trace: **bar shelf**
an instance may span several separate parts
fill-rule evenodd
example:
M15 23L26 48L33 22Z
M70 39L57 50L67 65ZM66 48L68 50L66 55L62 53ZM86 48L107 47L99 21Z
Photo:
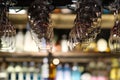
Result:
M109 62L110 62L110 59L113 58L118 58L120 57L120 53L115 53L115 54L108 52L86 52L88 53L82 52L64 52L66 53L60 52L55 52L53 53L52 54L53 58L57 58L60 59L61 62L77 62L86 63L92 60L104 59L104 61ZM25 61L30 62L28 61L42 62L42 60L44 57L48 57L48 53L30 52L23 52L19 53L15 52L11 53L7 52L0 52L0 62L3 62L1 61L6 60L8 62L21 62Z

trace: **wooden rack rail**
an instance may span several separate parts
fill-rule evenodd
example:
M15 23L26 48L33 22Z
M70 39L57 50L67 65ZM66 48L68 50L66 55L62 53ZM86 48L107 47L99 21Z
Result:
M59 52L54 52L56 53L52 53L52 57L55 58L61 59L59 60L62 62L77 62L86 63L92 60L97 60L102 59L106 61L107 62L109 62L111 58L118 58L120 57L120 53L116 53L112 54L114 53L100 52L96 52L98 53L94 52L85 53L83 52L65 52L67 53ZM0 52L0 61L7 60L5 61L12 62L16 62L31 61L42 62L42 60L44 57L48 57L48 53L42 53L28 52L23 52L19 53L15 52L14 53L4 52Z

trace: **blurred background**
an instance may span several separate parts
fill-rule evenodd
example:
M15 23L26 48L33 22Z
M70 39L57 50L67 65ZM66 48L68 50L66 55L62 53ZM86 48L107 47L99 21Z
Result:
M1 13L4 1L7 5L7 2L10 4L9 1L13 3L12 4L7 6L7 11L6 13L9 20L16 30L16 35L14 35L15 41L15 45L14 43L15 48L14 50L6 49L1 48L0 53L0 80L120 80L120 60L119 58L120 54L119 50L117 51L119 52L112 52L109 45L109 41L111 33L111 31L115 25L115 16L113 10L111 6L113 2L114 3L115 0L93 0L96 1L100 6L101 4L101 28L100 32L92 42L88 45L84 51L81 50L81 45L77 44L71 52L71 50L68 44L69 35L71 30L74 26L74 21L76 17L76 8L77 0L48 0L49 2L51 1L51 8L52 10L50 16L52 26L53 30L54 36L52 39L52 48L51 52L47 52L46 50L41 50L40 52L38 46L35 41L36 40L38 39L33 40L32 35L31 31L30 33L31 26L29 18L29 14L28 10L31 5L36 0L5 0L0 0L0 5L1 9L0 11ZM4 32L3 28L0 28L0 36L2 35L2 31ZM120 48L120 41L118 41L116 45ZM119 29L120 29L120 25L118 25L118 32L120 32ZM2 47L2 40L1 38L0 44ZM30 9L31 14L34 10ZM120 15L118 13L118 21ZM10 41L12 39L10 37L10 40L8 39L6 40ZM14 32L14 28L9 28L12 29ZM2 18L1 14L0 18ZM120 40L120 39L119 37L118 40ZM37 0L40 1L42 0ZM34 5L33 8L34 9Z

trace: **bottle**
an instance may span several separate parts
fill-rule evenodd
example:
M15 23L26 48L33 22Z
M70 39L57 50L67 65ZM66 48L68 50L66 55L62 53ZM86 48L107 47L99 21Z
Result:
M118 80L120 80L120 65L119 63L118 72L117 70ZM120 64L120 61L119 62Z
M63 80L63 68L61 64L60 63L57 67L56 76L56 80Z
M71 10L67 8L63 8L62 10L61 8L61 12L64 14L68 14L72 13L72 10Z
M80 80L81 73L80 72L77 64L75 62L72 68L72 80Z
M108 80L108 75L107 66L101 59L100 61L98 61L96 66L97 68L97 73L98 71L97 75L98 73L97 80Z
M71 70L69 64L66 63L64 66L64 71L63 76L64 74L63 79L64 80L71 80Z
M49 79L51 80L55 80L56 72L56 66L54 65L52 61L51 61L49 65Z
M22 52L24 47L24 35L22 31L23 30L19 30L16 36L16 51L18 52Z
M56 46L58 38L55 34L54 37L52 44L53 44L52 51L52 52L56 52L57 50L57 46Z
M85 71L87 72L83 72L81 76L81 79L79 80L93 80L91 78L92 76L89 72Z
M5 67L6 69L6 63L4 62L3 61L0 67L0 80L7 80L7 73Z
M15 66L15 64L11 62L7 68L6 70L7 70L8 79L6 80L16 80L15 73L14 64Z
M37 80L41 80L41 65L42 64L38 63L35 70Z
M41 80L48 80L49 76L49 69L48 58L44 58L43 61L43 63L41 67Z
M93 71L94 66L94 62L90 62L87 67L84 67L84 71L81 73L81 77L80 80L92 80L92 76L93 77L90 70L91 68ZM96 75L95 78L93 79L96 79Z
M29 65L28 72L29 70L30 80L35 80L36 79L35 72L35 63L34 62L30 62Z
M28 63L27 62L23 62L22 66L23 74L23 80L27 80L26 77L27 77L28 69Z
M36 44L32 38L31 33L30 35L30 31L27 30L25 34L24 45L24 51L29 52L38 52L38 48Z
M61 51L64 52L68 52L68 47L67 40L67 36L66 35L62 35L61 46Z
M113 60L112 58L112 66L111 64L112 67L110 71L110 80L118 80L118 75L117 74L119 66L118 60L114 58Z
M99 52L107 52L108 50L108 45L106 40L102 38L98 40L97 43L97 48Z
M21 63L17 63L16 67L15 65L15 70L16 80L23 80L23 75Z
M90 61L87 67L88 74L90 71L91 75L91 80L97 80L97 75L96 62L95 61L91 61L91 63Z

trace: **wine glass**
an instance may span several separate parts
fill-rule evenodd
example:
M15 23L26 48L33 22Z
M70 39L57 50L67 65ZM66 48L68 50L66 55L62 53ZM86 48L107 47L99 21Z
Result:
M115 53L120 52L120 22L119 18L120 4L120 0L116 0L112 3L110 4L112 4L111 7L115 9L114 10L112 9L114 13L115 21L113 28L111 30L109 41L109 46L111 50L112 53Z
M0 50L3 51L8 51L13 52L15 49L15 39L16 31L15 27L11 24L8 18L7 19L6 10L7 10L5 6L2 10L1 14L0 23Z
M73 41L74 44L75 43L74 38L76 39L77 37L77 43L79 43L81 45L82 49L85 49L89 44L91 41L92 43L93 39L94 41L97 35L100 31L101 21L101 6L94 0L81 0L77 3L79 3L79 5L76 11L76 17L74 21L74 28L71 28L75 30L71 30L70 35L70 39L71 41L69 42L73 43L72 42ZM71 36L71 31L73 35L74 33L74 36ZM71 39L73 39L72 41Z
M114 13L115 19L115 23L112 29L111 30L109 41L109 46L111 50L111 52L115 53L120 52L120 24L119 15L118 17L119 10L116 10L115 15Z
M48 51L50 50L51 52L52 48L51 50L52 46L52 40L54 35L53 33L53 29L50 18L50 14L51 10L50 6L47 1L48 0L35 0L31 5L28 10L28 16L31 27L30 31L34 40L36 43L40 51Z

